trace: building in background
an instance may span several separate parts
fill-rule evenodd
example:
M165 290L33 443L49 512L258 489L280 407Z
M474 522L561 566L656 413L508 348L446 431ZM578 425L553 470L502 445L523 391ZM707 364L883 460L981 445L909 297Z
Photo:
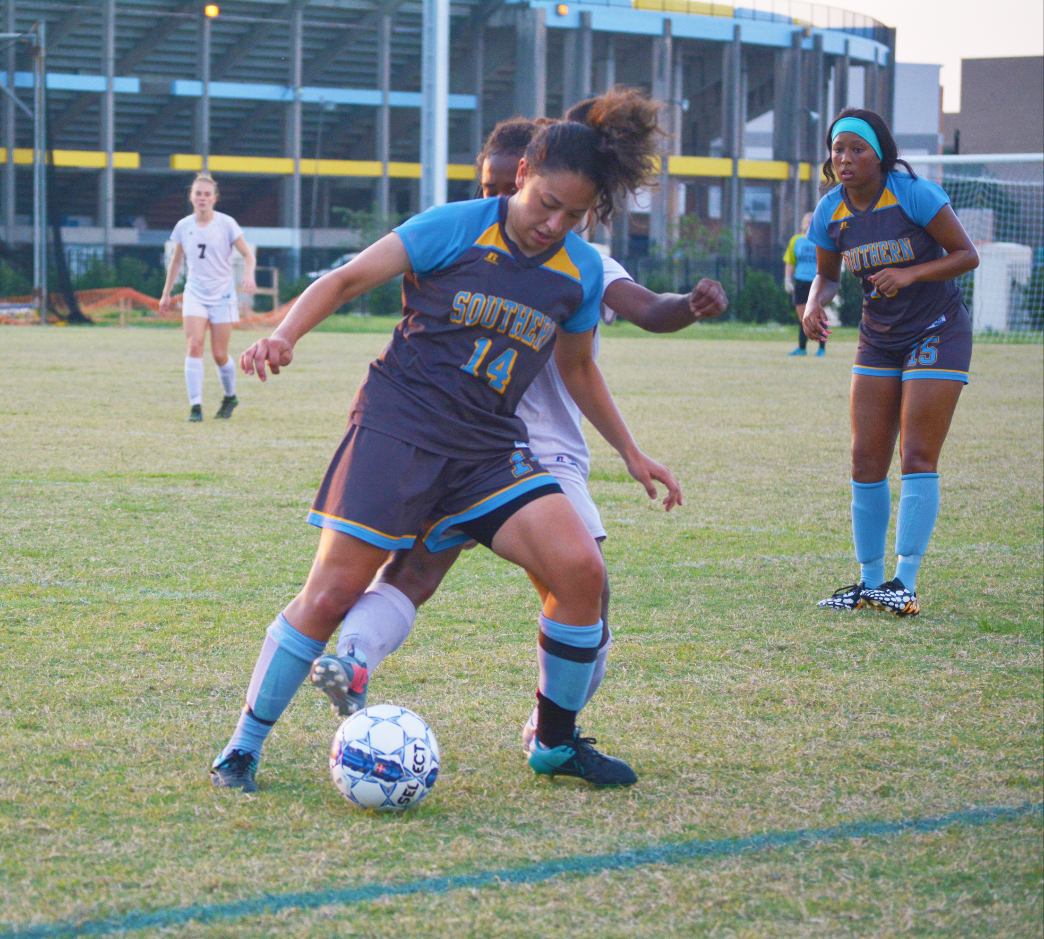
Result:
M1044 56L1025 56L1000 58L962 59L961 84L961 112L944 114L944 136L946 153L970 154L1044 153Z
M894 115L892 129L900 153L907 156L941 154L943 142L942 129L942 89L940 83L940 65L907 63L898 62L896 68Z
M49 197L71 247L157 253L174 222L188 211L185 194L193 173L206 161L221 183L222 207L245 225L248 239L282 265L280 251L297 252L297 270L320 268L326 260L299 255L312 250L343 254L354 213L408 214L420 208L422 12L429 0L223 0L218 17L204 18L202 3L165 0L106 0L65 4L45 0L2 0L8 33L46 21L48 103L55 171ZM450 8L448 138L450 198L467 198L474 189L472 159L495 121L514 115L559 117L574 102L619 83L640 86L666 104L663 173L645 212L623 215L611 235L617 257L671 250L682 214L696 215L732 232L737 262L778 255L800 216L816 201L825 122L841 103L864 103L892 119L895 31L864 15L787 0L750 0L737 6L693 0L455 0ZM31 124L7 95L1 107L0 229L9 246L29 243ZM26 51L12 46L4 51L1 80L24 102L32 99ZM757 122L772 112L769 130Z

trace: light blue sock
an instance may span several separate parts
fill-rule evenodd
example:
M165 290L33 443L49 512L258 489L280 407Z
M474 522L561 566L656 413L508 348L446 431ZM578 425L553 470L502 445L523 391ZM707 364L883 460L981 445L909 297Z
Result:
M898 559L895 575L911 591L915 590L917 576L922 558L927 549L938 514L940 500L939 473L918 473L903 475L898 513L896 536L896 552Z
M888 479L875 483L859 483L852 479L852 526L856 557L861 567L860 581L869 589L878 587L884 580L884 564L887 531L890 514L890 494Z
M597 649L592 673L584 699L584 707L592 700L606 675L608 655L612 640L611 630L603 630L607 634L605 641Z
M232 737L220 756L219 761L235 749L244 750L259 758L264 741L308 674L314 660L322 654L326 644L305 636L292 627L281 612L268 628L246 695L246 704Z
M572 626L559 623L541 615L538 654L540 693L564 710L580 711L587 702L587 695L594 672L603 631L601 620L590 626Z

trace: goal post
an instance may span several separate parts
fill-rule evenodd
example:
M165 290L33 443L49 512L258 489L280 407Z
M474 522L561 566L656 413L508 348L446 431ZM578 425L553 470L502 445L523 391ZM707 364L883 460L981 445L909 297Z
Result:
M971 314L977 340L1041 343L1044 339L1044 153L904 157L918 174L943 186L955 211L979 252L979 267L957 279Z

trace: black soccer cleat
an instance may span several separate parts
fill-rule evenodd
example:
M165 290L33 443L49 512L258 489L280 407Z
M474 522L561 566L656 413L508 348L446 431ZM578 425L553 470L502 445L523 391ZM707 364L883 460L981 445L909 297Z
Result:
M191 405L190 413L185 422L200 422L203 420L202 407L199 403L195 405Z
M221 404L215 415L216 419L227 419L231 417L233 411L238 404L238 398L234 395L225 395Z
M220 788L238 789L246 793L253 793L258 791L258 786L255 780L258 763L257 759L249 752L241 750L232 750L225 758L220 759L208 770L212 784Z
M900 579L896 578L884 583L877 588L863 591L862 596L866 604L876 609L890 612L899 617L914 616L919 613L919 603L915 591L911 590L904 585Z
M867 604L865 598L865 589L863 583L858 583L839 588L828 598L817 602L817 606L835 610L852 611L864 608Z
M571 744L550 748L543 746L534 736L530 748L528 763L538 775L557 775L577 777L595 786L629 786L638 782L638 777L629 765L622 760L604 755L594 748L595 738L581 736L576 730Z

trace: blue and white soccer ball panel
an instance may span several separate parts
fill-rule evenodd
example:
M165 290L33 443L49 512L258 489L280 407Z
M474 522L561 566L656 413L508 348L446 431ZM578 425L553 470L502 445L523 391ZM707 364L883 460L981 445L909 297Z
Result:
M335 735L330 753L330 769L333 780L339 791L350 801L365 808L380 810L401 810L421 800L436 782L439 763L439 748L435 737L426 723L415 713L395 705L381 704L364 708L344 721Z

